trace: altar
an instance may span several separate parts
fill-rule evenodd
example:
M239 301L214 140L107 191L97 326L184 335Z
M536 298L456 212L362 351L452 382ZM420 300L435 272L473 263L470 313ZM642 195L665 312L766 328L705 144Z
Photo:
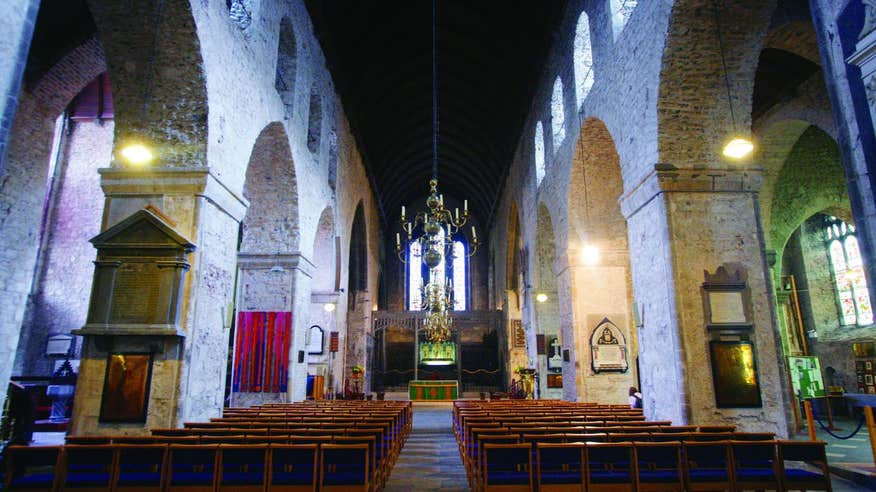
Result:
M413 380L409 382L409 396L412 401L451 401L456 399L458 394L458 381L454 380Z

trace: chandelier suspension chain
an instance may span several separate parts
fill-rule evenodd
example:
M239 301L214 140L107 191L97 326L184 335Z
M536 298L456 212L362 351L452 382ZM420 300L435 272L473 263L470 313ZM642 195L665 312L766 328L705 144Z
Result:
M436 26L437 22L436 9L436 0L432 0L432 49L431 53L432 57L432 108L433 130L432 145L433 149L432 178L438 180L438 140L439 128L438 105L438 86L436 43Z
M722 63L725 86L727 94L732 127L735 132L736 130L736 125L729 78L721 28L720 15L718 0L714 0L712 1L716 27L716 31Z

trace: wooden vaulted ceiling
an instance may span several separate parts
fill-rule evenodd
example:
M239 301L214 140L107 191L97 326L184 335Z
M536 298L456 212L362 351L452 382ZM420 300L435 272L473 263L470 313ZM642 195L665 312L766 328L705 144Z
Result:
M537 1L513 0L437 0L437 64L440 129L439 146L439 185L442 192L454 201L468 200L473 213L482 221L489 222L524 124L555 29L567 1L563 0ZM376 192L385 219L393 223L400 207L424 196L432 169L432 93L431 46L432 6L431 0L383 0L376 2L333 0L306 0L311 18Z

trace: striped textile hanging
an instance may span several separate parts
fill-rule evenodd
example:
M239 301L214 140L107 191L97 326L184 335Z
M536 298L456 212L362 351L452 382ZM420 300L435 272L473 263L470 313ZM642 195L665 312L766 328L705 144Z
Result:
M286 392L288 387L287 375L291 332L291 312L262 312L248 311L238 313L238 318L234 360L234 375L231 389L235 392L264 392L271 393Z

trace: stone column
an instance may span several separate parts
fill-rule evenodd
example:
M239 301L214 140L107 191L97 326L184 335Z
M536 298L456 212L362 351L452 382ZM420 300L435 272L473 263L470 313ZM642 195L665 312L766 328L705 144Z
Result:
M111 424L98 422L107 358L106 348L87 344L83 351L71 425L71 434L147 434L152 427L180 427L184 421L202 421L221 415L223 404L233 291L238 224L243 218L247 203L230 191L204 168L136 170L107 168L100 170L102 187L106 196L102 231L146 206L150 206L178 231L198 245L196 251L190 255L191 269L184 277L181 324L185 337L169 346L166 342L153 368L150 391L152 401L145 424ZM132 339L124 349L133 350L138 341ZM141 351L150 351L156 348L143 346Z
M297 298L303 289L307 290L309 296L309 284L313 267L310 261L296 252L268 254L241 252L238 256L238 278L237 311L250 311L292 312L292 322L288 370L288 384L286 393L236 393L232 395L232 403L236 406L246 406L255 404L303 400L307 381L298 366L303 366L298 361L298 351L303 349L303 334L308 324L309 312L309 303L304 311Z
M569 250L566 255L567 261L560 273L560 279L568 278L570 292L568 304L571 308L570 338L563 335L563 348L570 348L574 354L574 365L568 374L575 375L573 388L568 387L573 383L567 383L564 370L564 398L571 399L576 392L578 399L603 403L622 404L628 401L628 387L637 385L635 375L635 347L628 281L629 275L627 252L613 251L602 249L598 264L592 265L583 264L579 251ZM591 333L604 318L611 320L622 332L625 339L620 342L626 345L628 369L624 372L605 372L595 373L592 367Z
M344 343L345 351L345 358L344 370L340 380L350 380L351 388L353 384L352 377L352 367L358 365L367 369L368 354L367 349L367 339L370 335L371 313L371 300L369 291L356 291L348 294L354 298L347 316L347 326ZM367 370L364 379L361 383L361 389L366 395L370 390L370 381L372 376Z
M865 160L864 165L867 169L847 169L846 174L849 186L849 195L861 250L868 278L871 298L876 299L876 191L874 187L873 157L865 153L861 157ZM873 138L876 133L876 0L863 0L866 14L865 24L858 41L855 52L844 61L860 68L862 80L866 93L871 126L859 128L861 135L857 136L859 145ZM848 155L844 155L844 161L848 162L852 160ZM847 87L847 81L841 80L842 87ZM847 149L843 149L843 154L851 154Z
M36 0L6 0L0 13L0 28L5 34L0 41L0 176L4 171L5 158L7 143L11 133L12 123L16 113L23 74L27 60L40 2ZM5 399L5 388L0 397L0 405Z
M760 169L681 169L661 163L631 192L622 197L622 210L628 221L635 298L644 311L644 325L639 332L640 365L646 415L651 419L669 419L676 423L716 424L720 423L735 424L744 431L768 431L783 435L787 432L787 414L779 334L777 329L757 199L761 178ZM717 408L711 374L711 363L703 287L704 272L714 273L721 266L732 268L745 274L750 300L748 308L753 326L750 336L754 344L762 404L760 408Z

